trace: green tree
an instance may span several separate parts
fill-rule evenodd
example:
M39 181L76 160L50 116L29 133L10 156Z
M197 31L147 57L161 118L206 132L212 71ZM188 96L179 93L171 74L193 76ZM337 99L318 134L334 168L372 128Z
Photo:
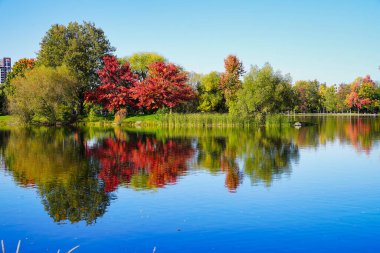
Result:
M237 96L238 98L236 106L234 109L234 113L238 115L247 116L253 115L255 114L264 116L270 113L277 113L287 111L293 107L292 102L294 99L294 95L291 86L291 79L289 75L283 75L279 72L274 72L273 68L268 63L261 68L257 67L252 67L249 73L245 76L242 89L238 91Z
M335 112L337 109L337 97L336 90L335 86L331 86L327 88L326 87L326 91L324 95L325 99L324 100L324 108L325 108L327 112Z
M327 111L326 110L325 104L326 102L326 96L327 88L326 84L321 84L319 87L319 103L320 107L319 109L323 112Z
M10 109L12 113L18 115L25 122L31 122L33 118L51 123L61 122L65 123L74 120L74 116L73 112L79 107L78 98L80 95L77 91L81 89L81 84L68 68L64 66L52 68L41 66L42 67L37 67L25 74L25 77L19 77L13 80L12 85L14 88L14 94L10 98Z
M167 62L166 58L156 53L150 52L143 52L139 53L135 53L128 57L122 59L121 61L128 61L130 64L132 70L138 74L141 78L145 78L147 74L149 65L156 62Z
M71 22L66 26L57 24L52 26L45 35L40 44L41 47L37 56L37 61L38 65L43 65L49 67L54 67L66 65L69 69L83 85L80 86L79 95L79 100L80 104L79 113L82 113L82 105L84 101L84 92L95 87L99 84L98 70L102 68L103 64L102 58L106 55L110 54L115 50L111 46L102 29L96 27L95 24L86 22L79 24L76 22Z
M223 110L223 103L224 101L223 97L223 93L220 87L220 80L221 82L220 74L216 72L212 72L202 78L200 82L199 89L199 105L198 109L203 112L219 112Z

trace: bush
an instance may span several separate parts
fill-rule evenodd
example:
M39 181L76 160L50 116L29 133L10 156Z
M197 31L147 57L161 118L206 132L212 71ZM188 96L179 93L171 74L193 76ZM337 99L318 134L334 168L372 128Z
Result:
M26 73L25 77L17 77L12 83L15 92L9 97L9 104L11 113L19 116L21 120L27 123L34 121L44 121L49 124L60 123L68 123L74 121L80 104L79 94L80 86L77 80L66 67L51 68L40 66Z

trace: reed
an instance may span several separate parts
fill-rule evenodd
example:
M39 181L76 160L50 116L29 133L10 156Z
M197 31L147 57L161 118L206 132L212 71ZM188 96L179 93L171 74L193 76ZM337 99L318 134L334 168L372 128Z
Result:
M149 117L148 116L146 121L144 116L140 117L137 121L131 123L139 124L147 126L153 126L176 127L224 127L234 127L255 126L259 124L252 118L242 118L230 115L231 114L205 114L201 113L189 114L182 114L174 113L172 114L161 114Z
M261 113L250 117L242 117L229 114L205 113L198 113L186 114L172 113L164 114L156 113L158 114L142 115L138 115L130 116L124 119L119 119L117 123L121 125L153 127L181 127L202 128L206 127L213 128L255 127L268 126L281 126L281 125L289 122L289 118L285 115L273 114L267 115L264 117ZM88 126L112 126L116 124L115 121L100 121L96 122L81 122Z
M19 253L20 252L21 240L19 240L17 245L16 252L17 253ZM2 253L5 253L5 245L3 240L1 240L1 245ZM67 253L71 253L78 248L79 248L79 245L78 245L74 247L67 252ZM60 250L58 249L57 253L60 253Z
M282 115L267 115L264 120L262 117L243 117L233 116L229 114L204 114L198 113L196 114L164 114L161 121L163 126L174 127L206 127L219 128L242 127L248 127L271 126L277 126L288 123L288 118Z

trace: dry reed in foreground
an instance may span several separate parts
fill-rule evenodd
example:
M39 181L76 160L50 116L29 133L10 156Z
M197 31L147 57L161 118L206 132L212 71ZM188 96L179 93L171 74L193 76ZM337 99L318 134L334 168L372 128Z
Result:
M3 240L1 240L1 243L2 253L5 253L5 245ZM16 250L16 253L19 253L21 244L21 240L19 240L18 243ZM79 245L76 246L68 251L67 253L71 253L78 248L79 248ZM60 253L60 249L58 249L57 253Z

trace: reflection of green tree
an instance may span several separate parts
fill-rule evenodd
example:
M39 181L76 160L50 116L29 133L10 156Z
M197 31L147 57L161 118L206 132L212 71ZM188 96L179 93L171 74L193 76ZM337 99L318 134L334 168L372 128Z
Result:
M291 167L291 161L298 159L298 147L292 141L290 137L293 130L292 128L277 128L245 129L232 129L218 130L214 132L209 132L208 136L203 133L198 140L198 148L197 167L208 170L214 174L220 171L226 172L226 187L230 190L235 190L241 182L244 174L251 178L252 183L264 182L269 187L274 178L284 173L290 173ZM239 161L242 161L243 168L241 172L238 165Z
M337 140L342 143L348 144L352 145L355 149L369 153L374 145L374 141L380 138L380 119L371 117L345 116L347 117L337 116L329 116L325 117L297 117L298 120L303 121L317 121L318 126L302 128L295 132L293 134L295 141L299 146L317 146L326 144L328 142L333 142Z
M225 138L220 138L216 137L214 138L203 138L199 139L198 143L198 147L199 153L197 159L198 164L200 167L207 168L211 173L215 174L220 171L221 165L221 156L226 145L225 140Z
M108 194L105 194L103 189L96 178L96 175L91 167L86 167L79 171L80 175L72 175L66 183L58 181L50 181L44 184L39 185L39 189L45 209L53 219L57 222L64 220L68 220L71 222L78 222L83 220L89 223L91 223L104 214L106 209L110 202Z
M39 191L46 209L51 217L56 221L68 220L72 222L77 222L84 219L88 224L94 222L96 218L103 215L109 202L109 195L103 192L103 187L99 182L97 178L98 165L89 160L86 160L84 156L84 141L82 132L70 129L42 128L35 128L31 129L25 129L13 130L10 135L7 147L4 153L6 168L12 172L13 176L18 183L23 186L35 185Z
M189 161L194 168L208 171L212 174L225 173L225 186L231 191L235 191L245 177L249 178L253 184L262 183L268 186L277 178L285 173L291 173L291 164L299 159L298 147L315 147L337 141L369 153L380 139L380 120L368 117L315 117L313 118L296 118L300 121L316 121L318 125L296 129L292 126L282 127L270 127L250 129L224 128L175 128L147 130L114 128L85 128L81 129L45 128L14 129L10 131L0 131L0 148L1 160L12 174L16 182L23 186L33 186L37 188L47 212L56 222L67 220L74 222L82 220L91 223L104 214L110 202L111 191L120 186L130 187L137 190L152 189L176 182L177 177L186 175ZM102 166L99 159L95 159L87 151L106 148ZM117 178L115 188L105 189L106 183L111 174ZM116 167L107 171L104 161L115 162ZM119 173L115 168L123 168ZM124 168L130 166L130 170ZM106 145L105 140L109 140Z
M261 136L253 141L245 155L244 164L245 172L251 179L252 183L263 182L268 186L269 186L275 177L285 173L290 173L291 169L291 160L298 160L299 155L297 146L289 141L285 141L279 138L273 138L269 136Z

